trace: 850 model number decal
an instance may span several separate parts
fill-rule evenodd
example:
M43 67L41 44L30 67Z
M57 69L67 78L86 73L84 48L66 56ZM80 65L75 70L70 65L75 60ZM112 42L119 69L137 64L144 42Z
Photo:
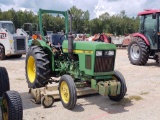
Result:
M7 36L6 33L0 33L0 39L6 39Z

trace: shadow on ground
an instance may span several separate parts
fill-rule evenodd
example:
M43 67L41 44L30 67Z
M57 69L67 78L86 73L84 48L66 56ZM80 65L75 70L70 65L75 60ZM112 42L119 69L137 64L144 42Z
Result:
M99 109L100 109L110 114L122 113L123 112L127 112L129 111L124 108L132 105L133 105L131 100L126 97L122 100L119 102L115 102L110 100L108 97L102 96L98 94L94 94L90 95L87 95L79 97L78 97L77 101L78 99L82 99L86 100L84 102L80 102L80 104L78 101L75 107L72 111L75 112L83 112L84 110L84 106L86 106L95 105L99 107ZM31 97L29 93L27 92L23 92L25 93L20 93L20 94L22 98L23 106L24 111L26 109L30 109L34 108L39 107L42 105L40 104L36 104L31 101ZM55 102L59 102L61 100L55 100ZM54 104L53 105L54 107Z
M150 67L148 66L156 67L160 67L160 65L157 64L159 63L153 62L152 63L148 63L143 67Z
M10 61L22 61L26 59L27 58L23 55L21 58L17 58L13 56L8 57L7 56L5 60Z
M80 102L82 103L77 103L77 104L73 110L75 112L83 112L84 110L84 108L82 107L89 105L87 106L91 105L95 105L99 107L99 109L100 109L108 113L109 114L114 114L118 113L127 112L129 111L124 108L132 105L133 105L131 100L130 99L126 97L122 100L118 102L111 101L108 97L102 96L98 94L93 94L95 95L89 95L81 97L78 97L86 100L85 101L84 103Z
M29 93L27 92L22 92L24 93L20 93L22 99L23 105L23 110L28 109L37 108L35 107L39 107L42 105L40 104L36 104L31 101L31 97Z

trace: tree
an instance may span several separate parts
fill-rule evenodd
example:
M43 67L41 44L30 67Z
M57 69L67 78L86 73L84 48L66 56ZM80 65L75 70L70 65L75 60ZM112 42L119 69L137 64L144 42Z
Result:
M73 19L72 23L73 21L73 31L77 32L78 33L84 33L85 31L89 31L89 23L88 25L89 21L89 11L84 11L80 9L76 8L76 6L74 6L70 8L70 9Z
M89 33L93 34L98 33L110 33L120 35L126 34L130 34L134 32L138 31L139 23L139 17L134 18L134 17L131 18L126 15L125 10L123 10L118 14L112 15L112 16L107 12L106 12L99 16L99 18L95 18L91 20L90 19L90 15L88 9L87 11L83 11L83 10L78 8L75 6L74 6L70 8L71 13L73 17L72 25L73 23L73 29L72 30L77 33ZM7 11L2 11L0 8L0 20L12 20L16 28L20 28L25 23L34 23L38 24L38 15L36 15L32 12L34 11L21 11L23 10L15 11L13 8ZM59 16L61 15L54 16L51 14L43 14L42 19L43 17L43 24L46 28L48 31L52 31L55 33L65 29L64 21L64 17Z

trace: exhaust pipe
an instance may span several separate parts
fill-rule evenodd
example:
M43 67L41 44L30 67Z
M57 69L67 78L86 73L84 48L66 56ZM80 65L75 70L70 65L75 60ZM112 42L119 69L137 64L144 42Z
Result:
M72 34L70 33L68 36L68 54L70 59L74 59L73 54L73 40L74 38Z
M70 9L68 12L70 16L70 32L68 36L68 53L69 59L74 60L75 57L73 55L73 42L74 38L72 34L72 15L70 11Z
M72 15L70 10L68 10L68 11L70 18L70 33L72 33Z

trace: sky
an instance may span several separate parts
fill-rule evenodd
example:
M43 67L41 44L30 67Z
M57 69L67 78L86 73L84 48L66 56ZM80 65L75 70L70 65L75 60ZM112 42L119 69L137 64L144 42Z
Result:
M84 11L88 10L90 14L90 19L91 19L95 18L104 13L107 12L111 15L120 13L120 11L125 10L126 15L130 17L137 16L137 13L142 11L145 9L160 9L159 4L159 0L0 0L0 7L2 11L6 11L12 8L17 11L20 10L31 10L35 13L37 13L39 8L46 9L56 10L65 11L69 9L73 6L75 6L78 8L83 10Z

